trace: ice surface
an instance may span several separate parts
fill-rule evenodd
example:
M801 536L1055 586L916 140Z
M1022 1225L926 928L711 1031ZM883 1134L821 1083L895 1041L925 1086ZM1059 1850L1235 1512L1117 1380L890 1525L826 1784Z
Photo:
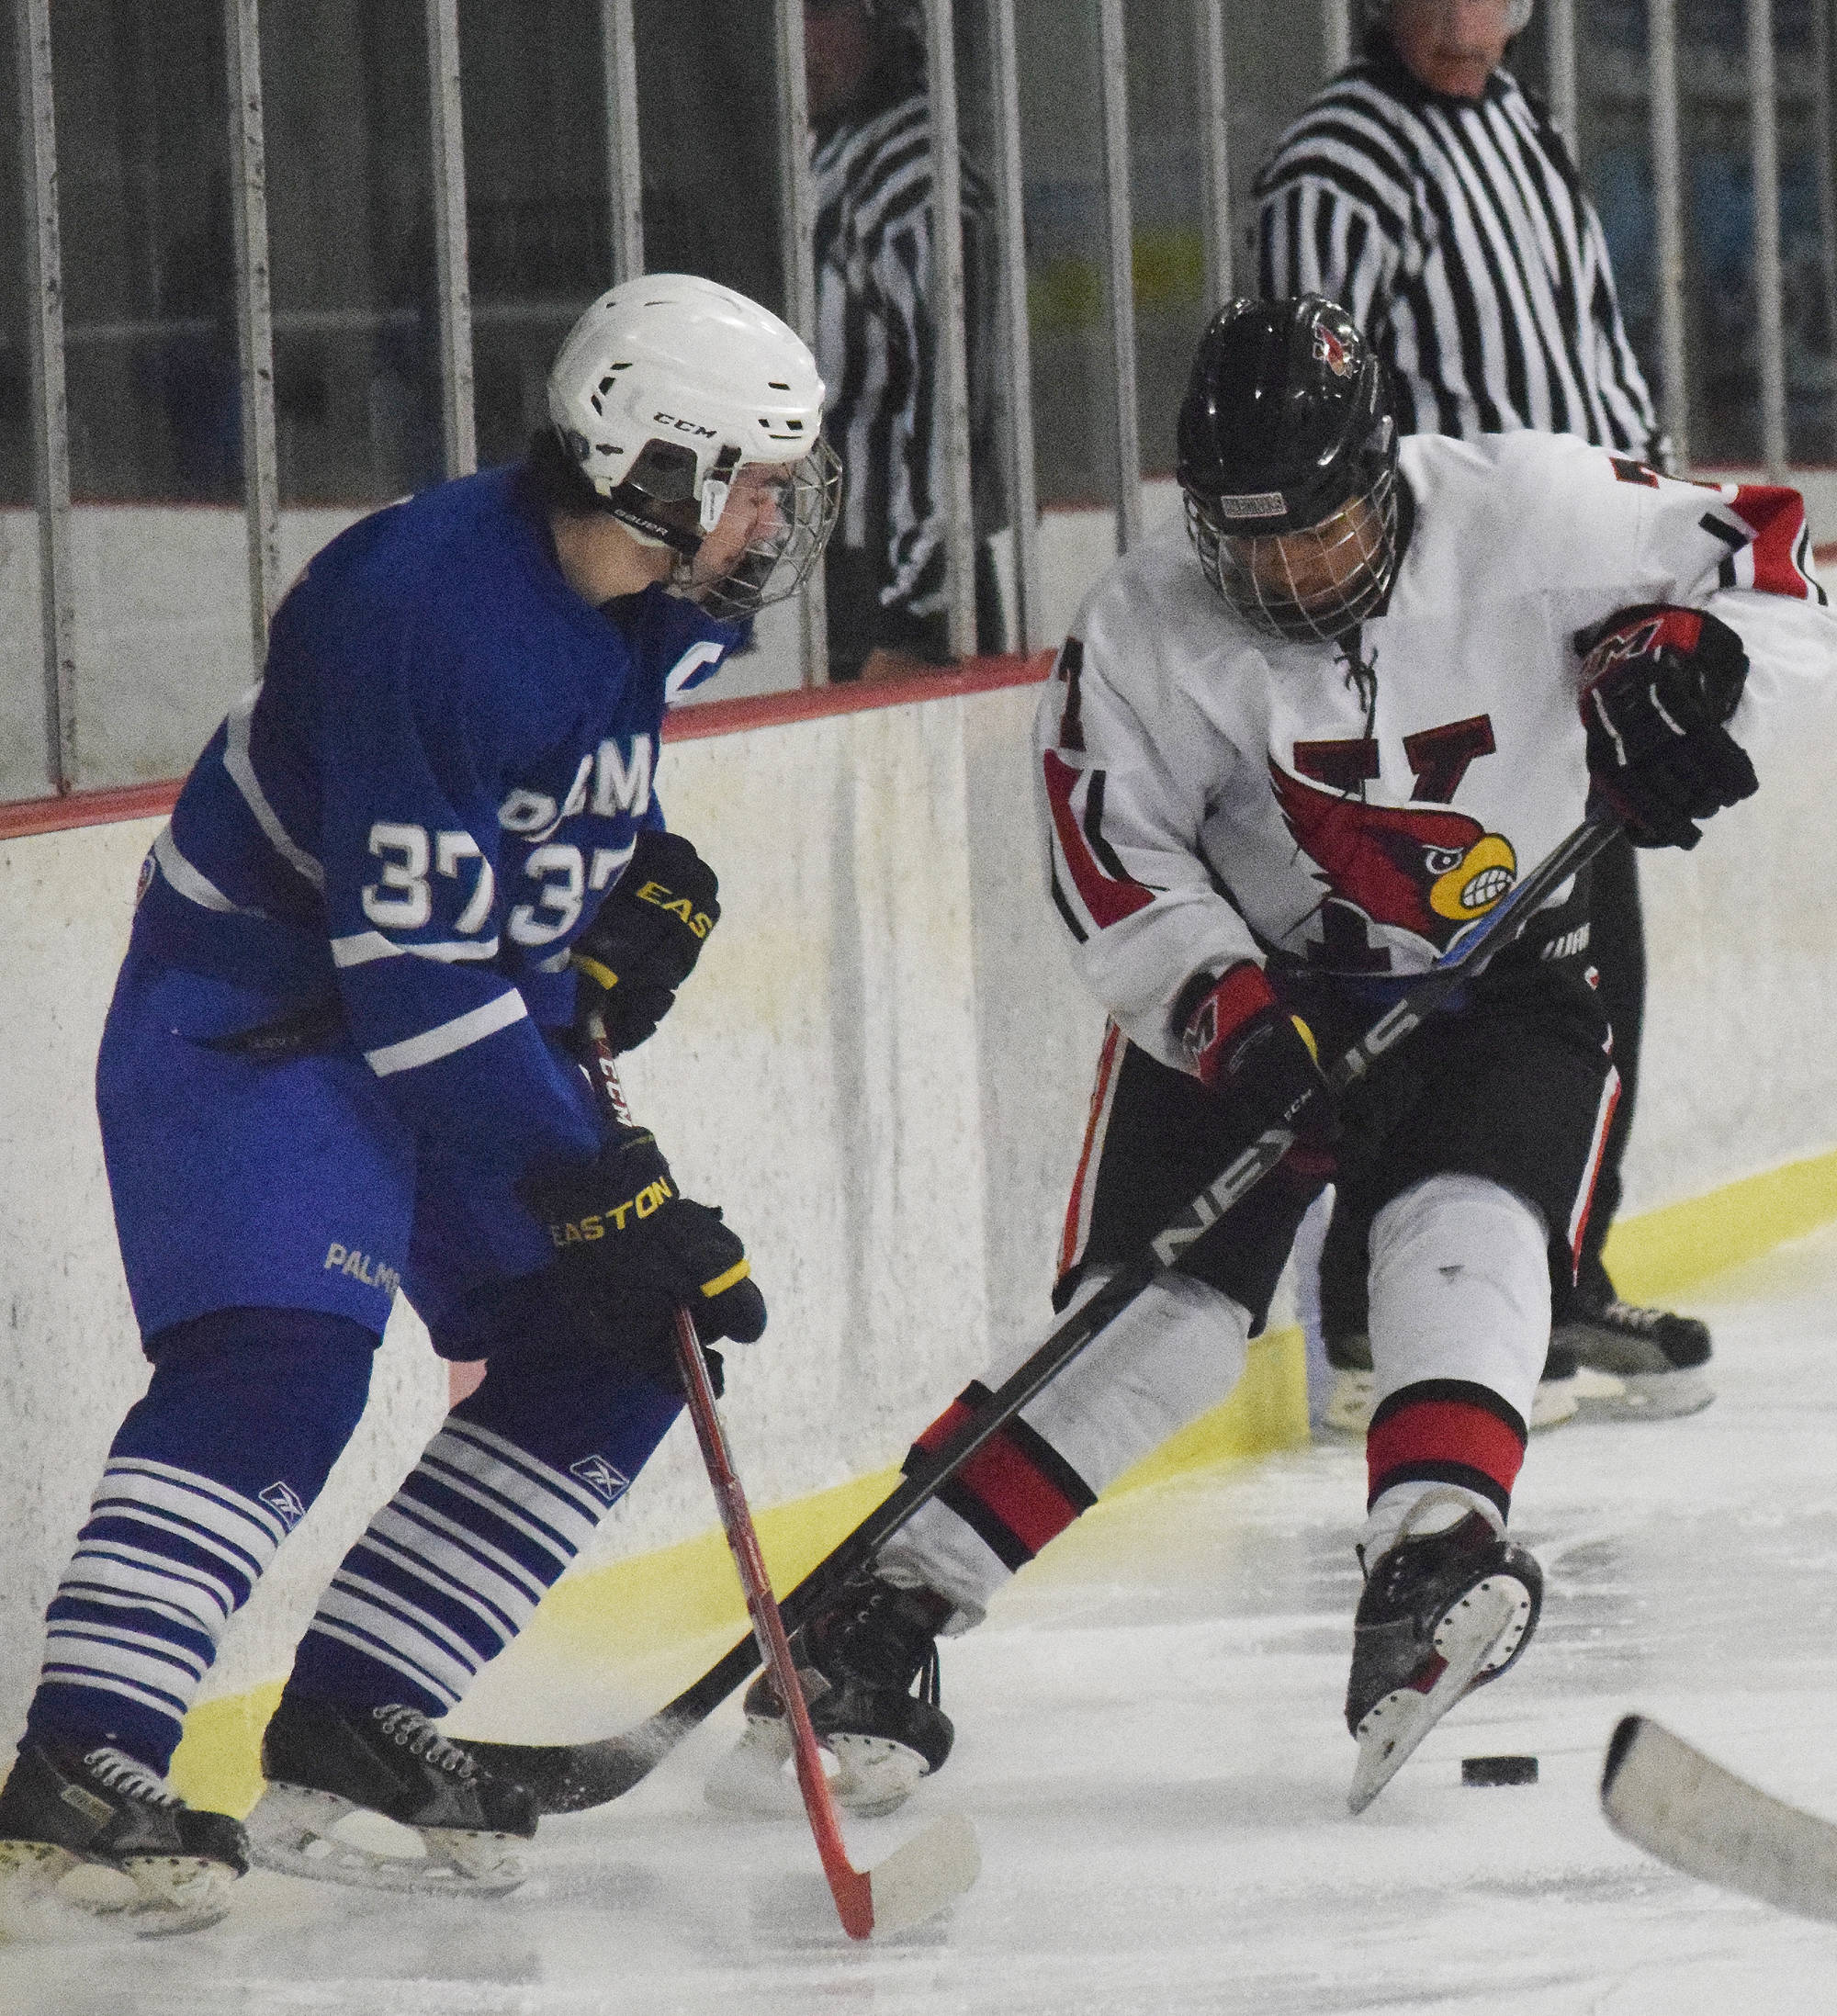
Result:
M637 1792L603 1812L545 1823L529 1885L508 1899L466 1905L366 1896L257 1874L222 1927L179 1941L0 1952L0 2009L9 2016L254 2016L311 2010L394 2016L678 2016L728 2009L757 2016L1186 2016L1186 2012L1493 2011L1497 2016L1704 2016L1837 2009L1837 1933L1675 1876L1614 1838L1597 1814L1595 1785L1606 1737L1623 1709L1644 1708L1772 1790L1837 1817L1837 1748L1831 1740L1837 1638L1837 1228L1729 1278L1690 1305L1716 1325L1718 1403L1682 1423L1563 1428L1533 1441L1514 1525L1542 1559L1550 1586L1540 1637L1514 1674L1456 1711L1361 1819L1345 1809L1354 1750L1339 1718L1357 1578L1349 1544L1363 1494L1359 1458L1337 1446L1133 1494L1089 1517L1005 1598L986 1627L945 1651L945 1701L961 1731L952 1765L898 1817L848 1825L856 1863L879 1861L930 1815L961 1809L981 1834L984 1875L947 1918L882 1948L851 1949L838 1929L800 1821L744 1822L704 1808L701 1775L738 1727L733 1705ZM1463 1789L1463 1754L1535 1752L1543 1771L1536 1787Z

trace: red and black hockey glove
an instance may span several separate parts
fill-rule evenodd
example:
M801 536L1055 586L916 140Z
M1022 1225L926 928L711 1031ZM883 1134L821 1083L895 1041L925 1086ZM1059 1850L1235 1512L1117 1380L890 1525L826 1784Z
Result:
M1305 1023L1281 1008L1261 967L1245 961L1230 968L1215 981L1201 978L1204 988L1183 1019L1183 1045L1196 1076L1226 1103L1247 1143L1274 1126L1291 1132L1297 1139L1290 1159L1305 1173L1324 1175L1333 1168L1333 1148L1340 1131L1330 1089L1319 1066L1314 1041Z
M636 1048L652 1034L696 963L703 945L720 916L716 875L682 835L647 829L639 834L632 858L599 911L573 946L573 963L580 975L576 1026L582 1027L594 1009L603 1013L608 1039L615 1054Z
M723 1222L721 1211L682 1197L652 1134L639 1128L619 1128L592 1164L566 1166L531 1177L519 1188L522 1199L548 1232L561 1286L608 1350L664 1384L677 1385L673 1312L687 1307L704 1346L725 1337L749 1344L762 1334L768 1312L739 1238Z
M1759 788L1752 764L1725 727L1741 695L1749 663L1737 632L1706 611L1652 603L1624 610L1575 636L1575 648L1583 658L1581 704L1593 789L1615 814L1636 846L1693 848L1701 837L1696 822L1752 794Z

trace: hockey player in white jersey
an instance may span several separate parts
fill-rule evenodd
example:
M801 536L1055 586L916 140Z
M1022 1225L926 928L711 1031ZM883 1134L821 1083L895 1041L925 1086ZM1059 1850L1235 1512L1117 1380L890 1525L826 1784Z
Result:
M1362 1808L1442 1714L1523 1652L1539 1615L1540 1571L1505 1529L1551 1319L1547 1246L1577 1252L1617 1084L1587 952L1585 893L1571 883L1488 972L1333 1107L1317 1059L1343 1053L1439 954L1583 820L1593 795L1644 845L1695 846L1700 821L1756 788L1744 742L1783 683L1828 674L1837 637L1807 564L1803 506L1790 490L1684 484L1577 440L1527 432L1477 441L1396 436L1383 368L1337 306L1309 298L1229 306L1203 337L1178 425L1187 531L1121 559L1088 599L1040 706L1036 755L1052 894L1085 980L1110 1013L1059 1260L1062 1310L1138 1255L1246 1143L1275 1123L1299 1136L1286 1160L982 1449L803 1636L804 1660L829 1683L812 1703L854 1804L885 1810L948 1755L952 1729L938 1704L936 1637L978 1621L994 1593L1129 1466L1229 1393L1261 1326L1300 1219L1328 1177L1371 1213L1370 1308L1376 1391L1347 1721L1359 1746L1351 1802ZM775 1700L757 1684L742 1757L783 1748ZM934 1450L987 1398L974 1383L918 1440Z

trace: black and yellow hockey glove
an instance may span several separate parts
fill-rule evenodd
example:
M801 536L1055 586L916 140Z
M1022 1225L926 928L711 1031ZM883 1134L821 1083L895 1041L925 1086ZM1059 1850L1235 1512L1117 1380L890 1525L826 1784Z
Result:
M641 831L630 862L573 948L572 963L579 975L577 1028L597 1008L604 1016L608 1039L615 1054L633 1049L651 1036L697 962L703 944L720 917L717 877L684 836L665 831Z
M592 1164L564 1166L525 1179L519 1194L549 1234L560 1287L606 1348L665 1384L677 1385L672 1312L686 1307L704 1346L725 1337L749 1344L763 1333L766 1303L753 1278L741 1240L723 1222L721 1211L681 1196L665 1159L647 1129L620 1128Z

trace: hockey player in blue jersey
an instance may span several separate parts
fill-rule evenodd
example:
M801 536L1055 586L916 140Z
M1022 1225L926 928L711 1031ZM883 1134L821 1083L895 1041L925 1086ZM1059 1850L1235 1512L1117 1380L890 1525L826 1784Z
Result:
M803 342L758 305L703 279L652 276L613 289L581 317L553 366L547 430L520 465L450 482L364 519L319 555L276 614L264 681L217 730L153 846L98 1062L98 1103L121 1250L152 1380L118 1431L88 1519L50 1609L42 1676L0 1806L0 1896L46 1890L79 1860L124 1870L163 1929L209 1922L246 1861L404 1888L502 1889L520 1878L510 1844L534 1832L535 1804L434 1726L517 1631L646 1460L678 1411L670 1312L687 1303L704 1339L755 1339L766 1318L740 1240L715 1210L682 1198L648 1132L603 1131L569 1044L581 991L606 1009L615 1048L648 1036L718 915L714 876L663 823L652 783L666 706L715 671L757 607L793 593L821 551L838 505L837 464L820 436L823 388ZM442 1355L490 1367L347 1556L320 1602L265 1743L265 1794L249 1826L181 1804L163 1776L225 1626L320 1491L363 1411L374 1353L398 1288L414 1302ZM375 1808L422 1831L426 1858L383 1858L322 1839L354 1808Z

